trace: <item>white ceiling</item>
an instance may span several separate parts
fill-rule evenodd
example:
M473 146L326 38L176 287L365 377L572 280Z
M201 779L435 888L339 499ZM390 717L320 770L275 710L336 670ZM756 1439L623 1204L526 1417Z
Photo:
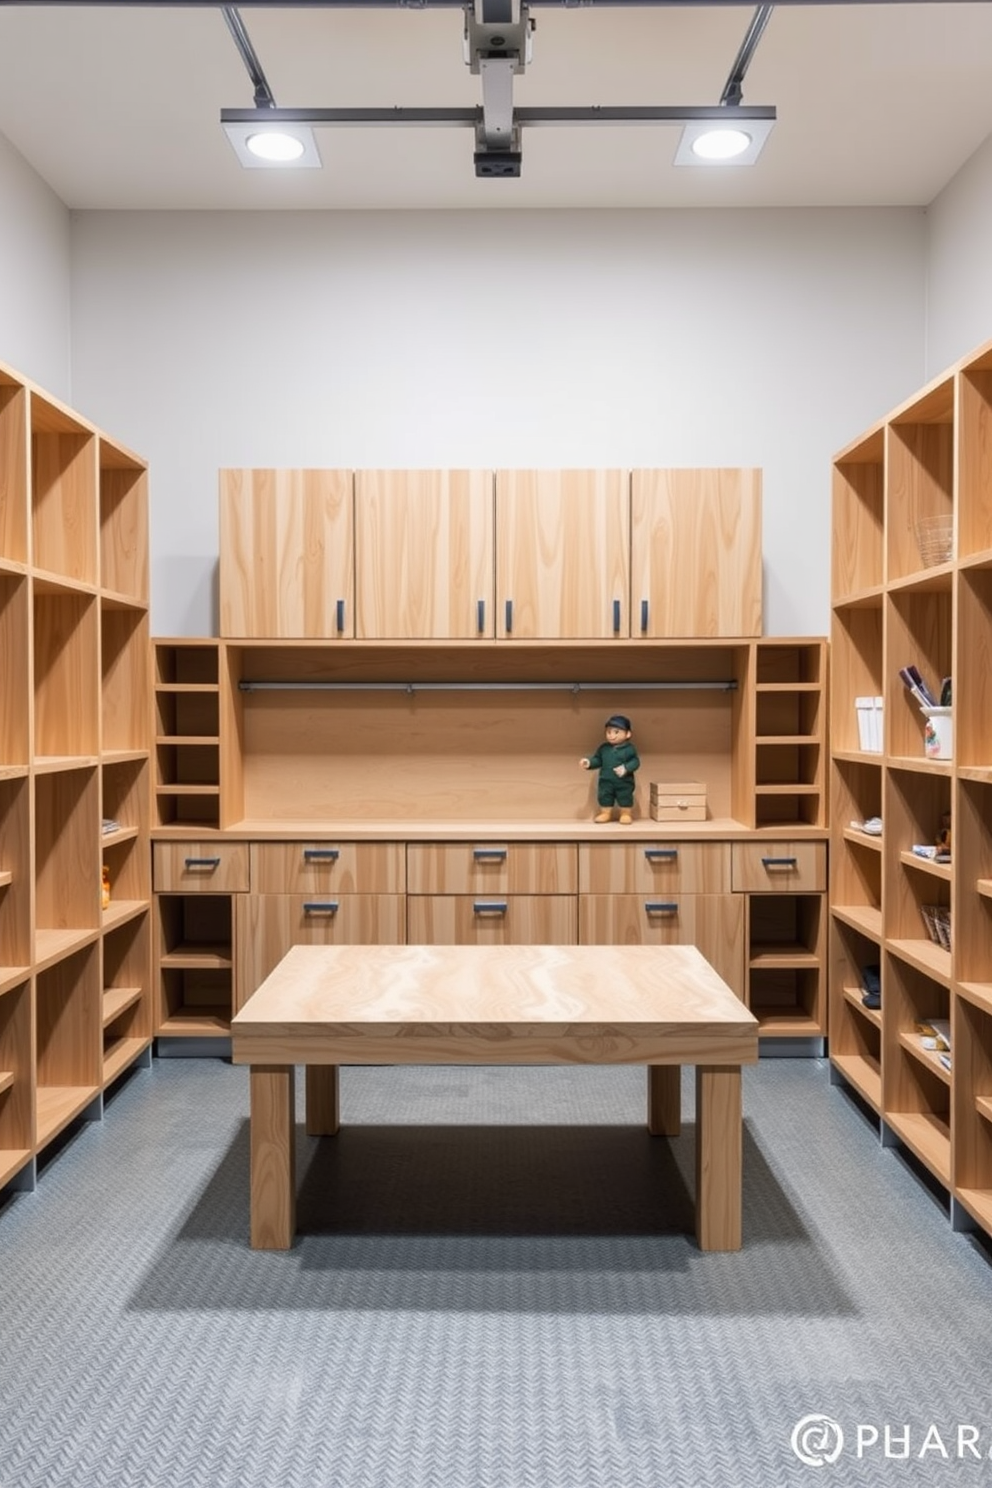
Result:
M926 205L992 132L992 3L777 4L747 74L743 102L778 108L778 122L756 167L715 170L674 168L675 128L583 127L525 130L520 180L476 180L470 129L336 129L319 133L322 171L243 171L218 123L221 107L251 107L252 86L219 6L75 5L13 4L0 0L0 130L69 207L76 209L250 209ZM285 3L239 11L279 107L471 106L481 104L481 85L463 62L461 10L301 8ZM698 6L683 4L628 7L537 6L533 62L513 90L518 105L716 105L755 8L753 4Z

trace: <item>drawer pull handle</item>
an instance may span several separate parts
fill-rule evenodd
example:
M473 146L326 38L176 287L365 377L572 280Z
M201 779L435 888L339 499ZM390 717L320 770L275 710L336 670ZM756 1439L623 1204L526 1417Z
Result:
M513 603L512 598L505 601L505 630L508 635L512 633Z
M656 860L675 861L678 857L678 848L644 848L644 854L649 863Z
M508 901L479 901L477 900L473 902L473 910L474 914L481 915L485 914L506 915L508 908Z
M507 849L500 847L478 847L473 850L473 856L476 861L484 861L489 860L504 862L507 858Z
M338 599L336 603L336 626L339 634L343 633L345 626L345 603L344 599Z
M189 857L185 858L185 866L187 870L196 869L205 869L212 871L220 866L221 859L218 855L217 857Z
M485 630L485 600L480 598L477 602L477 630L479 634L483 634Z
M336 848L305 848L303 854L305 862L318 861L334 861L338 859L340 850Z
M761 861L763 866L767 868L795 868L797 865L797 859L794 855L790 857L762 857Z
M337 913L339 906L338 901L306 901L303 905L303 910L305 914L328 914L333 915Z
M614 634L619 634L621 627L621 602L618 598L613 601L613 630Z
M678 902L671 902L645 901L644 907L647 914L677 914L679 907Z
M646 599L642 599L640 609L640 627L642 633L646 633L648 629L649 619L649 601Z

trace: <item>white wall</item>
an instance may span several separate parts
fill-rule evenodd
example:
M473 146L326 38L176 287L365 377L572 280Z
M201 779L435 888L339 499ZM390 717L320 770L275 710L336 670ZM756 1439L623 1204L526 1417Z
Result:
M66 207L4 137L0 134L0 361L66 401L70 392L70 215Z
M975 153L932 203L928 212L927 377L935 376L980 344L992 338L992 136Z
M765 471L766 632L815 635L828 630L830 455L923 381L924 222L922 211L844 211L521 213L79 214L73 232L73 394L76 407L149 459L152 473L153 631L159 635L209 633L216 627L217 469L222 466L760 465Z

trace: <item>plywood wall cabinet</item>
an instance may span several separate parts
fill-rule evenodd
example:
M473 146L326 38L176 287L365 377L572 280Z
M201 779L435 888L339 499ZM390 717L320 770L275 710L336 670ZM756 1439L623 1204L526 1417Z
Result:
M76 1117L100 1115L104 1090L130 1066L149 1057L152 1036L151 943L147 470L142 460L11 369L0 368L0 652L4 668L0 697L0 1186L34 1187L39 1153ZM109 907L101 905L104 867L111 883Z
M830 919L829 932L831 1061L836 1072L879 1117L883 1133L906 1146L948 1192L955 1227L979 1226L992 1234L992 830L992 485L992 344L960 361L836 456L833 467ZM933 691L951 677L953 740L945 758L928 755L925 717L898 675L908 665L917 666ZM950 1025L950 1052L925 1047L918 1026L932 1019ZM867 698L881 707L881 727L874 739L862 737L855 714ZM881 978L881 1009L863 1005L863 968L877 968ZM935 860L919 854L941 840L949 822L950 857ZM943 549L931 539L935 522L944 523Z

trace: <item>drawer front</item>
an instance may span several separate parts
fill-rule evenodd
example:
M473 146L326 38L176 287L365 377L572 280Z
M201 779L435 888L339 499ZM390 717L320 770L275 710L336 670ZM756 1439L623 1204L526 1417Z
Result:
M265 842L251 844L251 879L253 892L261 894L380 893L402 893L405 888L405 853L402 843Z
M792 842L784 841L736 842L732 845L733 858L732 883L734 892L763 893L823 892L826 888L826 846L824 842L808 841Z
M570 895L514 896L483 895L475 896L413 896L408 899L408 943L413 944L456 945L575 944L577 937L577 909L575 897Z
M731 889L731 860L729 843L676 843L660 840L653 843L584 844L579 847L579 880L581 893L664 895L683 893L729 893Z
M579 943L593 945L695 945L708 962L740 999L744 997L744 900L741 896L725 893L665 897L624 894L588 894L579 898Z
M249 889L249 845L244 842L170 842L153 842L153 878L155 892L243 892Z
M397 945L406 943L406 903L404 895L373 894L321 895L249 894L235 904L236 979L235 999L238 1010L294 945L368 944Z
M538 843L503 843L494 839L473 843L426 844L410 843L407 849L408 891L412 894L510 894L541 895L574 894L578 887L577 850L574 844Z

